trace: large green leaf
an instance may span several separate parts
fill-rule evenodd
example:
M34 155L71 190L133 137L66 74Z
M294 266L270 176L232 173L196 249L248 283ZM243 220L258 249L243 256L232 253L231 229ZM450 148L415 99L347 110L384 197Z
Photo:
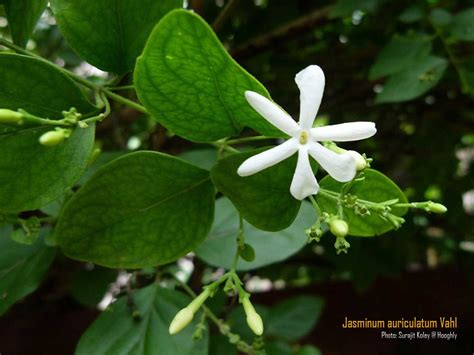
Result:
M47 4L47 0L5 0L4 4L13 41L18 45L24 47L26 44Z
M51 4L62 34L79 56L100 69L122 74L133 69L137 58L140 54L150 33L157 22L168 12L173 9L182 7L182 1L178 0L83 0L52 0Z
M137 61L134 81L139 98L154 117L162 124L177 135L196 142L207 142L238 134L244 126L248 126L263 134L277 136L282 134L269 124L245 101L244 93L247 89L269 96L265 88L230 57L212 30L197 14L184 10L175 10L166 15L155 28L150 36L143 53Z
M431 50L432 44L428 36L402 37L397 35L381 50L377 57L375 62L370 69L369 78L373 80L385 76L397 73L403 70L408 69L419 62L419 60L427 57Z
M169 325L176 313L191 301L186 295L173 290L161 288L156 285L152 285L137 291L133 295L133 303L137 310L140 318L134 319L126 296L120 299L101 314L97 320L91 325L81 338L76 349L75 355L158 355L162 354L177 355L204 355L208 353L208 330L203 331L203 338L199 340L193 340L192 335L201 317L198 313L189 326L176 335L171 336L168 332Z
M25 245L14 242L9 236L12 231L11 227L0 227L0 315L6 312L14 303L36 290L42 280L54 258L55 253L55 249L46 246L41 238L33 245Z
M214 208L214 189L209 177L209 172L196 167L180 159L156 152L137 152L119 158L104 166L68 201L61 214L56 230L56 236L65 254L72 258L96 263L100 265L111 267L138 268L171 262L191 251L205 238L212 224Z
M39 136L51 128L25 128L17 129L0 125L0 211L19 211L36 209L58 198L73 185L86 168L93 145L94 137L94 126L84 129L76 129L70 138L57 146L49 147L40 145L38 141ZM53 66L31 57L3 53L0 57L0 107L14 110L21 108L33 114L54 119L62 118L61 112L75 106L79 112L88 113L95 110L75 83Z
M411 67L390 77L385 84L382 92L377 95L376 102L381 103L400 102L414 99L424 94L436 85L442 77L448 64L447 60L441 57L429 56Z
M459 40L468 41L474 41L474 8L470 8L461 12L460 12L453 17L450 25L448 29L453 37Z
M351 188L347 192L358 197L360 199L375 202L382 202L394 199L398 199L400 203L407 203L405 195L393 181L378 171L371 169L366 169L364 172L365 180L354 183ZM373 212L368 216L364 216L356 215L352 209L343 207L344 219L349 223L349 235L356 236L368 237L382 234L394 228L391 223L381 218L377 213ZM338 214L338 202L321 194L316 195L316 199L323 211L333 214ZM336 192L339 192L344 184L336 181L327 175L320 183L321 188ZM407 212L407 208L392 208L391 213L397 216L402 216Z
M254 260L250 262L240 259L237 268L239 270L246 270L255 269L261 267L286 259L297 252L307 244L307 238L304 231L311 226L316 219L315 211L308 202L304 202L295 221L287 229L277 232L264 232L246 223L244 225L244 234L246 243L250 244L255 251L256 256ZM197 256L209 264L218 267L230 268L237 249L236 237L239 230L239 216L237 211L230 201L226 198L221 198L216 203L216 213L213 226L205 242L196 249Z
M277 304L270 308L262 305L256 305L256 309L261 316L265 327L264 336L270 339L275 340L295 341L307 335L316 324L321 314L324 305L324 301L318 297L302 295L285 300ZM251 340L253 336L246 323L246 316L241 306L230 313L229 322L232 327L247 340Z
M249 152L234 154L219 160L211 172L212 179L216 187L231 200L245 219L259 229L270 231L282 230L291 224L297 215L301 202L293 198L289 191L296 164L295 156L256 174L246 177L240 177L237 173L237 168L248 158L266 149L259 149Z

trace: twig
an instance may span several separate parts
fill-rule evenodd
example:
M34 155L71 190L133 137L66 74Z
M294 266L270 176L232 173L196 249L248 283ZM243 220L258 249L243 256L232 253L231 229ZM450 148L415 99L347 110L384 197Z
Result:
M269 48L276 42L284 38L289 38L309 29L322 22L327 19L331 8L331 5L323 8L315 10L307 15L297 19L282 26L277 28L270 32L254 38L231 50L231 55L237 59L242 59L263 51Z
M225 22L231 14L232 12L235 8L238 2L238 0L229 0L213 23L212 26L215 32L218 32L222 27Z

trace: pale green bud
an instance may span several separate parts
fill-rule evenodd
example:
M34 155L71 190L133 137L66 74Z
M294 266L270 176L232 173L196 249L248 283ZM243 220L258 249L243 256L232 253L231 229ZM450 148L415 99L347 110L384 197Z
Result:
M50 146L54 146L59 144L65 140L69 135L67 131L63 129L58 129L53 131L49 131L40 136L39 141L41 145Z
M439 203L429 202L427 208L428 211L439 214L442 214L447 212L447 208L443 205Z
M245 297L243 301L242 302L246 316L246 320L249 327L253 332L255 334L259 336L263 334L264 327L263 326L263 322L261 317L256 311L249 299L248 297Z
M348 235L349 228L348 223L343 220L338 219L334 218L329 222L330 228L331 233L335 236L339 238L343 238Z
M358 171L362 170L367 167L367 162L365 158L359 153L353 150L348 150L347 153L351 155L355 161L356 165L356 170Z
M20 113L12 110L6 109L0 109L0 123L22 124L24 115Z
M63 131L49 131L40 136L39 140L40 144L47 146L53 146L57 145L63 141L64 141L65 137L65 135Z
M172 335L176 334L186 327L192 322L194 315L194 314L193 310L188 307L182 309L176 314L169 327L169 333Z

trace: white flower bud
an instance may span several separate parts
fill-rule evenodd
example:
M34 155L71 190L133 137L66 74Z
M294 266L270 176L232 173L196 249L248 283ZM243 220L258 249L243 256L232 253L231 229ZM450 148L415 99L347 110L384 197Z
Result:
M259 336L263 334L264 326L263 328L263 323L262 319L253 306L248 298L249 297L245 297L242 303L243 303L244 310L246 314L246 320L249 327L253 332L255 334Z
M49 146L53 146L57 145L65 140L66 136L66 134L64 130L57 130L53 131L49 131L40 136L39 141L41 145Z
M193 319L194 315L194 314L193 310L188 307L182 309L176 314L169 327L169 333L172 335L176 334L179 332L191 323Z
M359 153L353 150L348 150L347 153L351 155L355 161L356 163L356 170L358 171L362 170L367 166L367 162L365 158Z
M23 122L23 118L24 116L20 113L12 110L6 109L0 109L0 123L5 123L22 124Z

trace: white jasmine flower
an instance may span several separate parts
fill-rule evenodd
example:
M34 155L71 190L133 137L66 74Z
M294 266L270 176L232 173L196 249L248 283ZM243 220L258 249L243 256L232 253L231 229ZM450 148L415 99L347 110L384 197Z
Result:
M248 176L259 172L280 162L298 152L298 156L296 168L290 188L291 193L297 200L302 200L308 196L317 194L319 186L310 166L309 155L337 181L344 182L352 180L356 173L356 162L353 156L348 152L340 154L333 152L322 145L317 141L331 141L340 142L360 140L373 136L376 132L375 124L371 122L353 122L314 128L312 126L320 105L324 89L325 81L324 73L318 65L310 65L295 76L295 81L300 91L300 115L298 124L283 110L273 102L256 92L246 91L245 96L250 105L270 123L290 137L284 143L252 157L243 162L237 171L240 176Z

